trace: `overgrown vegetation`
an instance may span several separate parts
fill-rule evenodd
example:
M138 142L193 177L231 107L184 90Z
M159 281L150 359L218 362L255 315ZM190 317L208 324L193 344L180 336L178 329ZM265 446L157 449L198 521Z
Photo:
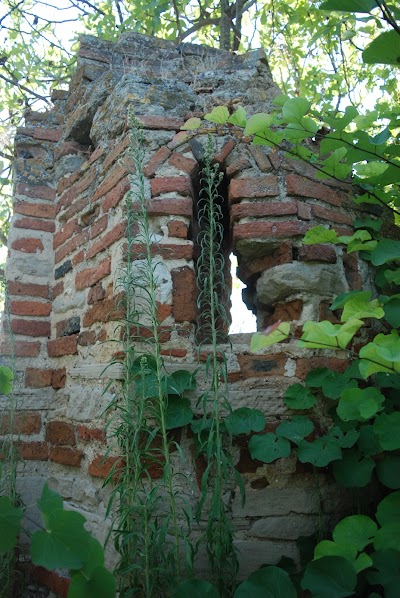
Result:
M399 507L400 421L398 394L400 386L400 309L400 241L386 238L382 218L365 217L355 222L356 234L344 238L322 226L308 232L303 242L342 244L348 253L357 252L376 269L375 284L380 294L353 290L336 298L330 309L340 317L340 323L308 322L303 326L299 347L347 351L349 366L343 374L323 368L309 372L304 384L294 384L283 396L288 408L302 412L281 423L274 433L252 436L248 447L253 458L269 463L295 452L299 461L318 469L330 466L337 483L346 488L365 488L375 474L384 498L378 505L374 520L371 513L352 515L339 522L330 538L317 543L313 558L301 572L265 566L237 587L236 574L237 565L227 495L233 484L241 484L232 462L230 450L232 436L262 431L266 425L263 414L247 407L231 411L227 392L225 363L219 359L219 334L225 318L216 299L224 266L220 253L221 234L218 201L219 170L212 164L212 139L209 143L203 173L199 276L199 304L206 326L208 387L196 406L202 417L195 417L185 392L195 389L195 375L185 370L167 373L160 351L157 305L157 264L151 254L152 236L146 209L141 134L131 114L132 152L136 173L126 207L127 226L125 260L121 267L119 289L121 294L124 383L121 396L111 407L116 411L114 431L119 451L109 480L114 492L110 508L115 510L115 542L121 558L115 575L122 595L167 596L184 597L196 592L200 596L283 596L290 598L307 589L313 597L366 596L397 596L400 561ZM382 64L384 98L378 99L375 111L365 115L358 111L351 98L343 113L318 111L311 105L312 82L304 83L304 97L279 96L274 113L247 116L241 107L233 115L222 105L201 119L190 119L184 128L195 135L230 131L253 136L254 143L281 149L293 158L304 160L314 167L316 178L352 179L355 202L374 204L398 218L400 153L398 144L399 114L389 97L395 83L388 69L399 64L400 49L397 6L371 0L358 0L355 15L353 1L329 0L322 7L340 30L339 49L330 50L333 65L341 58L342 79L334 76L325 101L342 100L341 84L350 91L351 80L343 46L345 42L353 44L360 32L369 36L368 27L390 26L363 53L367 84L371 89L377 72L365 64ZM104 569L100 546L84 531L82 518L76 513L64 512L60 499L45 486L39 506L44 515L44 528L32 537L32 560L49 568L64 567L72 570L71 596L111 596L115 593L113 577ZM195 436L197 455L203 455L206 465L202 480L201 499L198 507L176 492L181 447L172 432L189 424ZM23 513L12 493L0 498L1 550L11 555ZM278 323L273 330L253 336L252 349L257 350L290 337L290 323ZM207 547L213 578L210 582L193 579L193 559L200 544ZM313 409L317 405L328 415L324 429L314 431ZM11 372L0 367L0 394L10 393ZM193 531L202 516L206 516L206 530L195 543ZM364 332L365 345L357 351L352 341ZM371 333L371 322L385 326L377 333ZM356 62L359 50L350 53ZM299 9L298 26L303 23ZM314 30L323 39L320 28Z

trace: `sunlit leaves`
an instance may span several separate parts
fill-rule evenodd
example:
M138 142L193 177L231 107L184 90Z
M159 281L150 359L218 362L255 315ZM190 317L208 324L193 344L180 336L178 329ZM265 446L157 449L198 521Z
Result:
M202 122L200 118L196 117L192 117L187 120L181 128L181 130L196 130L200 128Z
M11 392L13 387L12 382L14 377L11 369L5 366L0 366L0 394L8 395Z
M361 374L365 378L376 372L396 372L400 373L400 339L396 330L392 330L390 334L386 335L382 334L377 335L372 342L361 348L359 355L361 360L359 365Z
M354 336L363 324L362 320L354 319L342 325L333 324L329 321L315 322L306 322L303 326L303 333L298 344L302 347L313 348L320 348L345 349Z
M245 135L251 135L258 134L263 132L270 127L274 120L273 115L264 113L258 113L253 115L248 119L244 132Z
M378 242L371 254L371 260L373 265L377 266L396 260L400 260L400 241L398 241L387 239L385 239Z
M323 243L333 243L335 244L339 242L338 236L335 230L327 228L323 226L319 225L312 228L308 230L303 239L303 243L306 245L318 244Z
M235 112L228 118L227 122L229 123L237 126L243 128L246 126L246 112L243 106L238 106Z
M320 10L340 11L349 12L353 12L368 13L377 6L376 0L327 0L320 5Z
M205 113L204 119L208 121L213 123L222 125L226 124L230 115L227 106L217 106L209 113Z
M257 333L252 335L251 342L251 350L256 351L258 350L287 339L290 331L290 322L280 322L274 325L269 328L263 333Z

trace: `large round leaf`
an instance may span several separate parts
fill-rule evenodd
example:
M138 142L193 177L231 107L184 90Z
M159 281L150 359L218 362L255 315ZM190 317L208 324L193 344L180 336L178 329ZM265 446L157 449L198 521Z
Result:
M224 420L225 425L228 431L231 435L250 434L250 432L261 432L265 426L265 416L260 410L243 407L235 410L227 416Z
M357 580L356 574L354 568L348 560L339 556L327 556L311 562L307 566L301 584L302 588L310 591L313 598L343 598L353 595Z
M20 523L23 516L23 510L13 506L9 497L5 496L0 496L0 554L9 550L15 546L20 529Z
M375 463L371 458L360 458L358 451L350 451L344 455L343 459L333 463L333 471L336 481L343 487L347 488L364 487L370 482Z
M266 463L270 463L279 458L290 456L291 448L289 441L284 438L279 438L272 433L261 435L255 435L250 439L248 447L252 458L257 459Z
M305 416L294 416L292 420L284 421L280 424L276 430L276 435L279 437L283 437L297 444L307 436L313 432L314 426L313 422L309 418Z
M375 415L381 408L385 398L376 387L369 387L365 389L353 388L344 390L342 394L336 412L343 421L357 420L358 421L366 421Z
M271 566L263 568L253 573L246 581L239 585L234 594L234 598L297 598L297 593L293 584L287 572L278 567Z
M379 481L385 486L391 489L400 489L400 455L386 455L383 459L377 462L376 466L376 470Z
M310 463L318 467L324 467L331 462L342 458L342 452L338 443L328 436L326 436L315 439L312 443L302 439L298 446L298 458L301 463Z
M367 545L371 543L377 530L377 524L370 518L363 515L353 515L345 518L338 523L335 528L333 534L334 541L343 545L349 544L354 545L357 549L359 551L363 550Z
M308 409L312 407L315 403L316 399L314 395L303 384L297 383L288 387L284 394L284 400L286 405L291 409Z
M5 366L0 366L0 394L2 394L6 395L10 393L12 389L13 373L11 369Z
M69 587L68 598L115 598L116 586L114 576L107 570L103 567L98 567L93 569L89 577L80 573L74 573L71 578L71 582Z
M374 424L374 431L378 438L379 442L383 449L388 451L400 449L400 412L394 412L389 414L383 413L376 418Z
M362 54L363 60L366 63L373 64L380 63L393 65L399 67L400 63L400 36L397 31L393 30L382 33L369 44Z
M193 418L193 414L190 403L189 399L182 397L172 395L168 397L168 403L166 411L166 428L171 429L181 427L186 425L191 422Z
M376 513L376 517L381 526L386 525L384 524L400 523L400 491L391 493L383 499L378 505Z

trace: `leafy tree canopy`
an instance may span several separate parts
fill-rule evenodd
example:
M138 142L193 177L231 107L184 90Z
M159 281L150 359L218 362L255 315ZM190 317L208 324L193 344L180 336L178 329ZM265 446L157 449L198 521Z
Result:
M381 128L382 118L389 118L397 85L397 71L392 65L398 63L400 34L396 21L400 15L400 8L381 0L331 0L316 2L309 0L202 0L193 1L175 0L168 2L157 0L3 0L0 13L0 244L5 244L11 211L10 186L13 132L23 119L24 111L50 108L50 90L66 85L75 62L78 34L87 33L114 41L123 31L135 31L150 35L156 35L176 42L193 41L241 52L261 45L266 48L275 79L285 93L306 98L320 111L342 111L348 106L356 106L364 116L366 129ZM371 103L362 111L366 99L373 90L376 103L373 113ZM376 60L376 55L383 51L388 52L383 64ZM382 39L382 34L394 36L392 40ZM365 50L364 61L360 60L360 52Z

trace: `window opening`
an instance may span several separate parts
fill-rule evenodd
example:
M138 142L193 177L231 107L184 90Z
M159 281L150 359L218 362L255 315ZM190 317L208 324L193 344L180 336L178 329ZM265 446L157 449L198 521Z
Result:
M231 291L231 324L229 330L229 334L246 333L256 332L257 328L257 320L256 316L246 305L243 299L243 292L246 288L246 286L236 275L238 264L237 257L232 252L230 255L232 288Z

